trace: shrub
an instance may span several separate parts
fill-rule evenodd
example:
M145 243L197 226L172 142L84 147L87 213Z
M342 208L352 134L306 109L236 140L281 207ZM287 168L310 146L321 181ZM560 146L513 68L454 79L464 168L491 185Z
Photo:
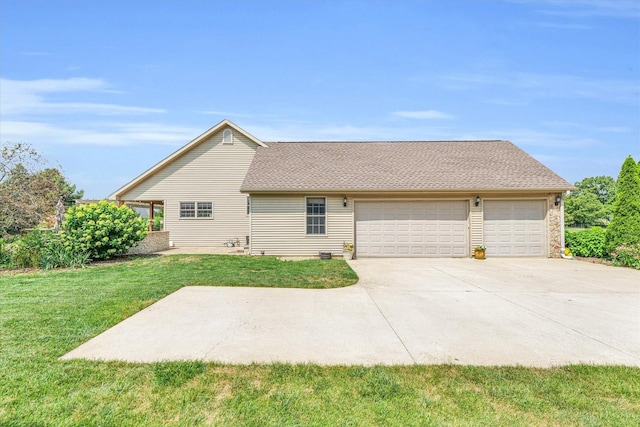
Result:
M614 264L617 265L632 267L640 270L640 244L631 245L621 246L617 247L611 254Z
M21 268L30 267L39 267L41 251L45 244L46 239L45 232L37 229L28 233L18 240L12 245L13 259L11 263L13 267Z
M13 250L9 240L0 237L0 268L6 268L13 267Z
M61 234L65 242L65 247L76 252L87 253L90 259L108 259L114 256L123 254L147 235L147 223L131 209L125 206L119 207L112 203L105 201L73 207L68 210Z
M39 266L46 270L63 267L69 267L73 268L84 267L89 261L89 253L75 250L71 247L66 246L62 236L58 234L51 234L41 252Z
M569 247L572 253L577 256L603 258L607 257L608 253L605 242L605 231L601 228L595 227L593 228L574 232L568 231L565 232L565 242L567 247Z

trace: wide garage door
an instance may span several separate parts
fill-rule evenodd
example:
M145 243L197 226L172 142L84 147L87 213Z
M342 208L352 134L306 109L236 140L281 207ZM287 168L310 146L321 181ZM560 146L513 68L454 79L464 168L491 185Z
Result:
M360 257L446 257L467 256L468 236L468 202L464 201L387 201L383 202L356 202L356 255Z
M547 256L546 241L545 201L538 200L532 201L484 201L484 240L488 256Z

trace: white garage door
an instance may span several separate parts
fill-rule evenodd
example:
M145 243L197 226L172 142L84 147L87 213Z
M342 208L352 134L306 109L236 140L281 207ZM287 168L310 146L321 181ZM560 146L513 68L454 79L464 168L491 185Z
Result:
M547 256L546 241L545 201L484 201L484 242L487 249L487 256Z
M467 255L468 241L467 201L442 201L434 202L412 201L398 201L396 202L356 202L356 255L360 257L454 257Z

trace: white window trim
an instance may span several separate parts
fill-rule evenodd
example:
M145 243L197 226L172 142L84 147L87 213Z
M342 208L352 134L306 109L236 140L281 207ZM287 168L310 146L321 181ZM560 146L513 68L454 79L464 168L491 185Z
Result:
M304 219L305 217L304 223L305 237L326 237L328 234L328 198L325 196L305 196L304 211L305 212ZM324 229L325 233L307 233L307 221L308 217L307 208L307 201L311 198L320 198L324 199L325 206L324 219L325 217Z
M213 201L199 201L179 201L179 220L214 220L214 205ZM211 203L211 216L205 217L198 217L198 203ZM182 203L194 203L194 217L182 217Z

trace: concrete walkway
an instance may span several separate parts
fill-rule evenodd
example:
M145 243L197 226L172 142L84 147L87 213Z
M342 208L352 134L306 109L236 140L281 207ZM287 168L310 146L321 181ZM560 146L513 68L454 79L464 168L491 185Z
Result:
M484 365L523 365L543 367L573 363L618 364L640 366L640 272L576 261L540 259L364 259L349 262L361 278L357 285L347 288L324 290L213 287L185 287L101 334L63 357L146 362L165 360L201 360L231 363L272 362L310 362L322 364L422 364L445 363Z

